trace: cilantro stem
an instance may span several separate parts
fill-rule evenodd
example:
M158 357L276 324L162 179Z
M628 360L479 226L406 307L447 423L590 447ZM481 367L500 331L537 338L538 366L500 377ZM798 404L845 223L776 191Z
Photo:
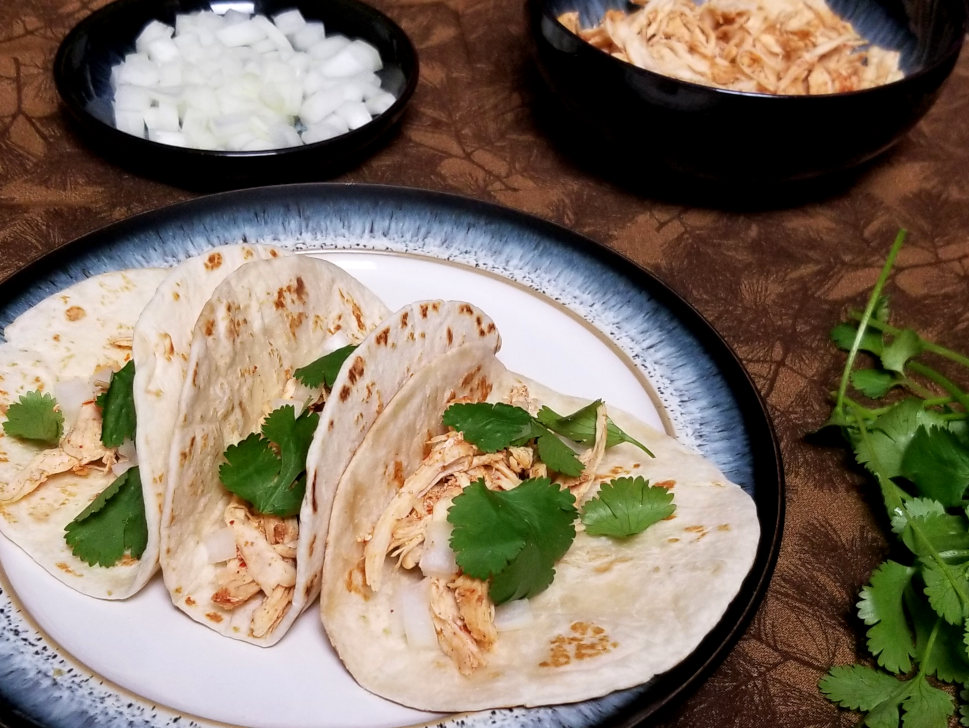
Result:
M933 353L969 369L969 357L925 339L920 336L919 339L923 346L925 352ZM872 319L867 323L870 327L884 333L894 336L901 334L902 330L886 322L876 319ZM854 311L849 313L850 318L860 321L863 314Z
M913 371L925 377L945 390L956 401L969 411L969 397L959 387L946 377L932 368L920 363L916 361L908 361L907 366Z
M908 232L902 228L897 234L878 279L870 295L863 313L859 320L859 324L843 370L835 406L843 412L845 395L847 391L851 372L865 333L871 321L882 290L886 284L896 258L905 240Z

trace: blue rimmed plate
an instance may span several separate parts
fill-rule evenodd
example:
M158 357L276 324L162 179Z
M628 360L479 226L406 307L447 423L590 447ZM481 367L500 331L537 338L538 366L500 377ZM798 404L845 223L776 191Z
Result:
M137 216L82 237L0 283L0 327L48 294L94 273L129 267L170 264L221 243L267 242L327 258L349 270L394 307L417 298L461 298L481 305L497 321L503 340L501 358L511 368L567 393L604 398L668 431L707 456L756 500L762 536L754 568L719 624L684 663L644 685L581 704L529 710L506 710L456 717L420 713L377 699L356 687L327 646L315 610L308 610L279 645L267 650L220 637L174 611L159 578L129 601L105 602L81 596L53 579L10 543L0 539L0 712L0 724L69 728L86 723L102 726L238 725L255 726L391 726L421 724L587 726L640 720L694 688L727 653L753 614L766 587L779 546L783 516L783 483L778 448L760 397L735 355L699 314L646 271L589 240L550 223L478 201L419 190L376 186L307 184L247 190L206 197Z

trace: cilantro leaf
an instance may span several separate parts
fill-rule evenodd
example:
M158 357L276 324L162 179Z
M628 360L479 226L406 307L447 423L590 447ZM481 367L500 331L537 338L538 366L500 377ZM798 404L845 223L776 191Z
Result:
M832 701L847 709L868 712L892 698L905 683L890 674L861 665L843 665L833 667L819 682L820 690ZM893 725L897 726L898 720L897 716Z
M554 564L567 551L575 537L574 521L577 514L574 504L574 496L546 478L528 479L509 491L491 491L481 479L466 487L453 501L446 518L454 527L450 541L458 564L465 573L479 579L491 578L490 597L495 604L533 596L548 587L554 576Z
M226 462L220 466L219 475L224 486L248 502L260 513L285 517L297 514L302 503L306 485L305 467L307 453L319 419L319 414L308 411L296 418L294 405L285 405L271 412L262 423L261 434L253 433L239 443L229 446L225 452Z
M917 498L908 501L897 510L892 520L892 527L905 545L917 556L928 556L936 553L940 559L952 559L969 554L969 518L964 514L949 514L938 501L924 498Z
M902 705L904 713L902 720L902 728L948 728L949 718L954 714L954 707L952 699L947 693L931 685L923 678L918 677L910 681L914 684L903 700Z
M900 377L894 373L879 369L858 369L851 373L851 384L867 397L875 399L885 396L892 388L900 384Z
M904 372L907 362L924 351L924 345L921 338L911 329L902 329L884 348L881 354L882 365L885 369L900 373Z
M852 348L858 329L857 325L846 323L842 323L833 328L829 335L831 339L839 349L847 351ZM867 328L861 339L859 349L879 356L884 348L881 334Z
M915 655L915 643L909 627L904 609L904 592L910 588L916 569L893 561L886 561L872 573L870 584L862 589L860 600L857 605L859 617L869 626L867 648L876 656L879 665L893 672L908 672L911 668L911 660Z
M308 387L315 388L326 386L327 390L331 388L343 364L349 356L357 347L356 345L348 345L337 349L319 358L307 365L295 370L294 376Z
M969 661L962 646L963 625L956 626L946 623L919 594L913 591L905 595L906 608L910 616L914 629L918 659L920 663L920 673L934 676L943 681L964 683L969 682Z
M918 426L904 452L900 465L901 474L916 484L923 495L939 501L944 506L956 506L963 503L966 489L969 484L969 451L956 435L943 428Z
M513 445L520 445L533 438L546 434L547 430L535 421L533 417L524 409L503 403L457 403L449 406L442 417L443 424L462 432L465 439L475 445L484 452L495 452Z
M902 459L918 427L933 424L943 424L938 414L928 412L922 406L921 401L915 398L908 398L897 403L889 410L878 417L870 427L870 436L865 440L857 439L853 442L858 462L871 470L876 469L883 477L892 478L902 474Z
M969 611L969 604L963 604L959 597L960 593L969 593L969 581L965 564L953 565L944 564L929 558L923 558L921 562L921 573L926 585L924 591L933 610L947 622L954 625L962 625Z
M602 485L597 495L585 503L580 516L588 534L624 538L640 533L653 524L670 516L675 510L672 491L659 486L650 486L648 480L639 476L615 479Z
M10 403L3 426L4 433L9 436L38 442L54 446L58 444L63 431L63 414L56 408L57 404L53 396L48 393L42 393L38 391L30 391L20 396L17 402Z
M569 477L576 477L582 474L584 466L572 449L551 432L545 431L538 436L536 441L539 457L551 470L558 472Z
M80 513L65 528L65 539L75 555L90 565L111 566L119 562L127 551L133 558L140 558L147 546L148 532L139 468L133 467L123 473L104 490Z
M462 432L464 438L484 452L494 452L515 445L522 445L535 438L539 456L551 470L570 477L575 477L581 474L584 468L574 451L544 425L522 408L504 403L457 403L448 407L442 418L443 424Z
M597 400L567 416L559 415L546 406L541 407L536 416L537 420L554 432L576 442L590 444L595 441L597 410L603 404L603 400ZM653 453L644 445L627 434L610 419L607 419L607 438L606 447L612 447L624 442L634 445L653 458Z
M99 401L102 407L102 427L101 440L105 447L115 448L121 445L126 439L134 440L136 428L136 416L134 403L133 382L135 368L133 360L112 374L108 390Z

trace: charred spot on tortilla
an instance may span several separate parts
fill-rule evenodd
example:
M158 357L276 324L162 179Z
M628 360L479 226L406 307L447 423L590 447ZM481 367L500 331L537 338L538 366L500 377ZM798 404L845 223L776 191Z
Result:
M557 635L550 640L549 649L549 658L539 663L539 667L565 667L573 662L601 656L613 650L618 647L618 643L611 639L605 629L600 626L579 621L573 623L570 627L571 634L565 635Z
M396 459L393 464L393 470L391 480L398 490L402 487L405 481L405 476L402 462L398 459Z
M344 385L339 394L339 399L344 402L348 400L352 392L352 388L348 385Z
M81 577L82 575L72 569L67 563L63 562L57 562L56 567L65 573L72 576Z
M427 319L430 307L428 303L424 303L420 305L419 311L422 318Z
M355 384L363 375L365 371L365 363L362 357L356 356L351 366L347 372L347 377L351 384Z
M212 252L206 259L204 263L204 268L207 270L212 271L220 268L223 262L223 257L221 252Z
M223 617L219 614L214 612L208 612L205 616L210 620L216 623L220 623L223 621Z
M404 311L400 318L400 326L402 329L406 328L409 318L409 311Z
M382 346L386 346L389 338L390 329L391 328L387 327L376 333L374 340L377 345Z
M348 570L345 576L345 587L347 592L359 595L365 601L369 601L371 597L371 590L367 587L365 579L364 560L361 558L353 567Z
M301 276L297 276L295 282L278 288L274 303L275 308L279 310L288 308L290 301L294 303L303 303L306 299L306 288L304 280Z
M215 327L215 323L214 319L206 319L203 329L205 336L212 336L214 332Z
M75 322L86 317L86 312L84 308L74 305L65 310L65 316L68 321Z
M453 344L454 336L452 329L449 327L447 327L446 332L446 339L449 346Z
M184 600L186 604L190 606L195 606L196 602L191 596L187 596Z
M295 337L303 323L306 319L307 315L305 312L299 312L291 315L288 318L288 322L291 335Z

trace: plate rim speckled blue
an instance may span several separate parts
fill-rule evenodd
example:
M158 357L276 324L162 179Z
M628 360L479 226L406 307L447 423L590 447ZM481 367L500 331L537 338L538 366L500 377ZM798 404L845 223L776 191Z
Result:
M762 536L751 572L718 625L685 661L645 685L586 704L528 710L490 711L481 724L516 725L532 714L544 725L632 725L674 704L695 689L725 657L751 620L765 594L778 554L784 519L784 479L779 447L764 401L736 354L703 316L654 275L618 253L554 223L509 208L466 197L423 189L352 183L309 183L239 190L202 197L142 213L94 231L65 244L0 281L0 328L32 303L82 277L124 267L169 264L223 242L268 242L300 249L362 250L419 255L462 264L495 274L539 292L590 322L630 357L654 385L677 430L690 445L700 450L755 498ZM106 701L117 701L109 709L124 712L127 724L150 726L193 723L166 709L158 708L75 668L73 658L62 656L17 609L0 580L0 625L15 626L0 633L0 726L7 728L72 726L85 717L92 724L104 724ZM90 690L66 690L51 678L51 671L76 669L68 681L89 681ZM10 686L31 685L41 696L28 697ZM704 412L702 429L697 415Z

